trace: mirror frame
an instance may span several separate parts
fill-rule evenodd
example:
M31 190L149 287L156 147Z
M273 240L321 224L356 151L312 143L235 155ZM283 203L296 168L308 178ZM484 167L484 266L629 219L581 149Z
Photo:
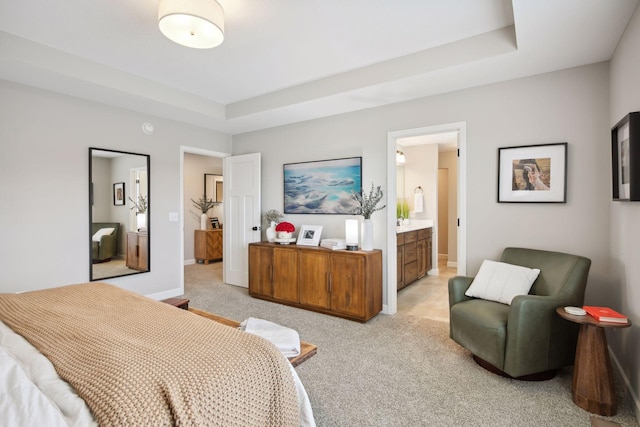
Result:
M204 194L206 198L209 193L207 186L212 185L210 191L213 197L211 197L214 202L222 203L223 201L222 187L223 181L223 175L219 174L214 174L204 173ZM208 177L212 177L212 182L208 184ZM216 179L217 176L221 179Z
M150 195L151 191L150 186L150 155L146 154L93 147L89 147L89 157L88 190L89 194L88 201L88 208L89 219L88 223L89 255L89 282L146 273L151 272L151 236L150 217L151 199ZM129 273L107 276L96 278L94 276L92 249L92 238L93 232L92 228L93 218L94 193L93 184L93 164L94 151L117 153L121 155L131 155L145 157L147 180L147 202L146 217L147 239L147 269L143 271L133 271ZM130 203L125 202L126 206L130 209ZM122 233L126 236L126 230Z

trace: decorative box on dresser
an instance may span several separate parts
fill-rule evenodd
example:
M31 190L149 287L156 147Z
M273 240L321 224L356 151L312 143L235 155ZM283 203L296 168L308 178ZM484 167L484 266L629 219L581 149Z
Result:
M397 291L425 276L432 267L432 228L423 228L416 230L408 231L397 234Z
M249 294L254 297L345 318L362 322L366 322L382 310L382 254L381 250L359 251L333 250L317 247L278 244L265 242L249 244Z
M146 231L130 232L132 231L126 233L126 266L132 269L142 271L148 271L148 235Z
M195 230L194 239L194 258L198 261L203 261L206 265L212 260L221 260L223 257L223 229L211 229L209 230Z

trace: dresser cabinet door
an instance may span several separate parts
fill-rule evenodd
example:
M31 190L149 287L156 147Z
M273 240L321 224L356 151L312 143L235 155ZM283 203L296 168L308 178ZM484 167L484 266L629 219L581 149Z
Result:
M293 302L299 302L298 284L298 251L294 249L278 248L273 249L273 298L284 301Z
M329 291L330 279L330 255L327 253L312 251L300 251L299 275L300 293L300 303L308 306L328 309L330 306L330 295Z
M364 262L364 258L357 256L345 256L337 254L332 254L331 261L331 278L330 282L331 302L331 310L333 311L360 317L365 316L365 290L363 285L365 281L364 273L365 269Z
M272 297L273 266L273 248L269 247L257 246L249 245L249 292L251 295Z

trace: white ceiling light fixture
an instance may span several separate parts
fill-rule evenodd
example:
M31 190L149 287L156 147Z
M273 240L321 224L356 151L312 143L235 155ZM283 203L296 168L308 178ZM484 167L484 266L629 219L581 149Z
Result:
M158 20L160 31L169 39L181 45L193 48L203 49L217 47L224 41L224 12L220 4L214 0L159 0L158 13Z
M403 152L398 150L396 150L396 164L402 164L406 163L406 158Z

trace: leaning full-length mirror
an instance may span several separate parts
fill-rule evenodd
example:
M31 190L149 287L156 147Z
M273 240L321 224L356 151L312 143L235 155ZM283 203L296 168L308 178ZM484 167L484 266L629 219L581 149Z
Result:
M92 281L146 272L150 271L149 182L150 156L141 154L104 149L89 148L89 218L90 280Z

